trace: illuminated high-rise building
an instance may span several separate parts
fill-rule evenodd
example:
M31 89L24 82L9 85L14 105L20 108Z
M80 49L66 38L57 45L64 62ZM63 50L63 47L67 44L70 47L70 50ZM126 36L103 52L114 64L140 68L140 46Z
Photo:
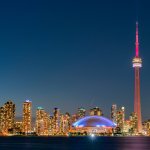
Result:
M0 130L2 133L7 135L7 134L11 132L12 133L13 133L15 121L15 104L11 101L9 101L5 103L3 107L0 108Z
M49 116L49 123L48 134L50 135L54 135L55 134L54 125L54 117L53 116Z
M53 115L53 130L54 134L59 134L60 128L60 118L61 118L60 114L60 110L58 108L54 108Z
M59 134L64 135L65 133L65 126L66 120L65 115L61 114L60 117L60 124L59 129L60 127Z
M79 108L78 109L78 115L77 113L78 117L78 118L82 118L85 117L86 111L83 107Z
M124 123L124 127L123 132L127 134L129 133L131 128L131 124L130 120L125 120Z
M60 134L65 135L68 133L71 127L71 123L70 120L71 122L70 115L71 114L67 113L63 115L61 115L60 124Z
M135 80L134 95L134 111L137 115L138 121L138 132L141 132L142 128L142 123L141 112L141 108L140 93L140 69L142 66L142 60L139 55L139 46L138 31L138 22L136 22L136 35L135 50L135 57L133 59L133 61L132 61L135 72Z
M90 109L90 116L94 116L94 115L98 116L102 116L103 114L101 109L97 107Z
M49 116L42 107L38 107L36 111L36 133L39 135L48 135L49 121Z
M130 124L130 132L133 133L137 133L138 127L138 121L137 114L135 112L131 113L131 115L129 116Z
M143 125L143 131L144 135L149 136L150 136L150 120L145 120L147 121L144 121L142 125Z
M113 104L111 108L111 118L114 123L116 123L116 119L117 111L117 105L115 104Z
M117 127L119 127L122 133L124 129L125 113L125 109L126 108L122 107L118 110L117 109L116 117L116 121Z
M71 128L72 123L71 120L71 115L67 112L65 113L66 121L66 130L68 130L68 132Z
M31 127L32 113L32 102L28 100L26 100L23 104L23 132L26 134L31 133Z
M4 134L4 124L5 118L4 111L5 113L4 108L5 107L0 107L0 133L3 134Z

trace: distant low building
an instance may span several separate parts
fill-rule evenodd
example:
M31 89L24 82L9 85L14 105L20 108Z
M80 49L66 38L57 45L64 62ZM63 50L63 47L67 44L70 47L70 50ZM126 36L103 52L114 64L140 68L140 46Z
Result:
M147 136L150 136L150 120L147 120L143 122L143 134Z
M15 124L14 131L15 129L15 134L22 134L23 125L22 121L16 121Z
M86 113L86 108L85 110L82 106L81 108L78 108L78 114L77 112L78 119L85 117Z
M90 116L103 116L102 110L98 107L97 107L90 109Z

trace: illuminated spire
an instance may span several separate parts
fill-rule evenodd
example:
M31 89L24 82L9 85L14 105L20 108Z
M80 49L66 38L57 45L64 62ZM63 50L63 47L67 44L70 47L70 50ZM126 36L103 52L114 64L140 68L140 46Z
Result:
M135 47L136 53L136 57L139 57L139 45L138 32L138 22L136 22L136 40Z

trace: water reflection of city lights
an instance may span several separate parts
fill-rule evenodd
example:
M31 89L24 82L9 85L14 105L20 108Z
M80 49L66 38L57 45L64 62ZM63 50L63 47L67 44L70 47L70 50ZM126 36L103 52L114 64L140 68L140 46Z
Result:
M89 135L93 138L96 136L93 134Z

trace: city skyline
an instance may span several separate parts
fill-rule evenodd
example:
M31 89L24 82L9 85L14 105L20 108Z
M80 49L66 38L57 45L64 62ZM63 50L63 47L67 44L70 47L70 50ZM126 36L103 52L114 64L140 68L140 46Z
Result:
M1 22L0 26L1 32L1 53L0 57L1 77L1 86L0 105L3 105L6 101L10 99L16 104L17 116L22 112L22 103L27 99L31 100L33 104L33 110L34 114L38 106L42 106L47 111L51 113L54 107L58 107L63 112L68 111L73 114L77 108L82 107L89 109L97 106L103 109L104 116L110 116L110 109L112 104L116 104L120 106L125 106L126 110L127 116L133 111L134 91L134 83L133 71L131 61L134 55L135 31L135 24L137 11L135 7L135 2L126 1L122 3L118 0L109 3L96 1L91 4L90 1L83 2L69 2L66 4L60 1L59 4L55 2L36 2L32 1L7 3L3 2L1 6ZM139 26L141 56L144 60L144 67L141 72L141 100L143 120L149 119L150 113L149 109L150 101L149 91L150 83L148 79L150 74L149 65L150 52L149 39L150 31L149 27L150 23L147 18L150 10L147 7L149 3L145 1L140 4L140 0L138 6Z
M37 136L56 136L60 135L69 136L78 136L96 134L97 136L104 135L114 136L118 135L127 136L127 135L134 136L141 135L150 136L150 128L149 126L150 120L146 120L141 123L138 119L138 112L131 112L130 116L126 117L125 111L125 107L119 107L116 105L112 105L111 110L111 116L108 118L104 115L102 109L98 107L92 108L89 111L82 107L77 109L79 110L75 114L71 114L68 112L62 113L59 108L53 108L53 113L49 114L44 108L40 107L36 108L36 118L32 118L32 101L26 100L23 104L22 112L23 112L21 120L17 119L15 114L16 110L15 104L11 101L7 101L4 105L0 107L0 135L3 136L15 135L19 135L26 136L24 135Z

